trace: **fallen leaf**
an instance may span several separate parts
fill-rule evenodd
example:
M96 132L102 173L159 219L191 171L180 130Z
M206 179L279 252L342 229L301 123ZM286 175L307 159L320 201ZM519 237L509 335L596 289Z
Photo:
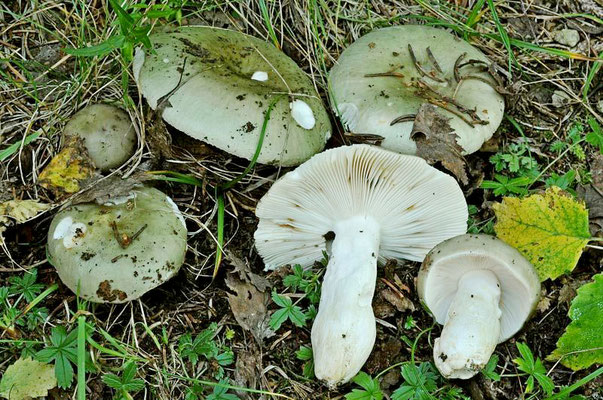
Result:
M253 341L252 343L252 348L248 350L239 352L237 353L237 357L234 374L235 384L240 387L253 389L257 388L260 379L261 363L261 353L253 347ZM251 398L248 393L241 391L236 393L243 398Z
M550 360L561 360L561 364L576 371L582 369L587 368L594 364L603 364L603 329L603 295L603 274L594 275L594 281L579 288L569 310L569 316L572 321L566 328L564 333L557 342L557 348L546 358Z
M269 303L270 297L267 292L263 293L250 283L236 278L233 274L229 274L226 279L226 284L235 294L228 293L228 301L232 311L236 320L243 329L250 331L257 341L261 344L264 338L272 337L274 333L269 327L270 318L267 311L267 304Z
M53 365L48 364L36 361L31 358L21 358L7 368L0 382L0 397L12 400L19 400L47 396L48 390L56 387L57 383L55 376Z
M11 223L11 218L16 224L23 223L39 214L40 213L50 208L50 204L41 203L35 200L11 200L1 203L0 204L0 243L3 242L2 234Z
M493 206L497 219L494 229L498 237L520 251L534 266L538 273L541 280L554 279L567 272L571 272L575 267L590 237L588 221L588 213L583 203L575 200L568 194L557 187L553 186L541 194L536 194L522 199L510 197L505 197L501 203L495 203Z
M603 189L600 189L594 185L583 186L579 186L576 190L579 197L584 200L588 208L591 232L592 236L595 236L603 232Z
M382 295L384 299L394 306L397 310L401 312L408 311L414 311L415 307L413 303L406 297L396 293L390 288L386 288L381 291L381 295Z
M100 180L94 183L92 187L77 195L70 201L72 205L83 203L95 202L98 204L104 204L114 198L128 195L133 189L142 186L144 181L155 179L152 175L141 172L124 179L119 175L113 175L105 179Z
M418 110L411 133L411 137L415 142L417 147L417 151L416 155L424 159L431 164L437 162L441 162L443 166L454 174L464 184L468 184L468 178L465 169L465 162L462 156L462 149L457 142L458 137L449 124L450 119L437 112L437 107L428 103L424 103Z
M39 176L39 181L40 185L52 191L58 196L78 192L83 186L87 182L97 175L95 166L83 144L83 140L78 137L69 137L66 142L64 147L50 162L47 167L43 170Z
M233 272L238 274L239 278L245 282L249 282L255 286L259 291L264 292L271 286L268 280L265 278L253 273L251 269L247 263L243 260L236 256L229 250L225 250L224 254L227 261L234 267Z

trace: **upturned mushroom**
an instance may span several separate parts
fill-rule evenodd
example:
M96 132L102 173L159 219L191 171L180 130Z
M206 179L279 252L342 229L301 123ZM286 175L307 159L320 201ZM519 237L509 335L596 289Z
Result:
M258 162L266 164L297 165L323 149L331 131L330 120L311 81L294 61L269 43L235 31L201 26L183 26L173 30L157 33L151 36L154 52L146 54L141 48L136 51L133 71L142 93L152 108L160 110L163 119L178 130L239 157L251 159L256 151L266 111L274 99L279 98L271 113Z
M447 118L451 129L457 136L456 141L466 155L477 151L494 133L502 120L504 109L504 99L497 91L502 86L485 55L468 43L441 29L417 25L404 25L375 30L355 41L341 55L329 74L329 79L335 111L345 126L353 133L383 136L382 147L405 154L414 154L418 151L411 135L415 118L424 103L434 105L438 113Z
M88 203L68 207L57 214L50 225L48 236L48 250L50 258L64 284L81 297L92 302L121 303L135 299L168 280L178 272L184 261L187 231L183 217L175 203L161 191L153 188L140 188L123 197L115 198L104 204Z
M322 288L318 312L311 334L316 376L332 386L349 381L362 367L372 350L376 336L376 323L371 304L376 284L377 264L391 258L421 261L430 249L440 241L466 232L467 206L461 189L452 177L428 165L423 159L413 156L402 155L369 145L354 145L332 149L316 155L308 161L276 182L259 202L256 211L259 221L255 237L256 246L265 263L267 270L290 264L298 264L307 268L321 258L327 246L326 234L334 234Z
M123 110L114 106L103 104L92 104L80 110L69 120L64 129L63 136L67 143L72 136L82 139L85 148L96 167L102 171L106 171L120 166L132 156L137 140L136 134L129 117Z
M425 258L419 272L418 281L419 296L432 313L438 323L444 325L440 338L435 340L433 353L436 366L444 377L467 379L478 373L488 362L497 344L507 340L520 329L537 304L540 291L540 281L534 268L517 250L493 236L468 234L452 238L435 246Z

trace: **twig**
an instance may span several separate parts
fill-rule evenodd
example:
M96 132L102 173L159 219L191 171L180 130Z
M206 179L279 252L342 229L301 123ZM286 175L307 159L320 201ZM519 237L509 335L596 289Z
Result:
M395 124L403 122L407 122L415 120L416 114L406 114L408 115L403 115L398 117L391 121L390 126L392 126Z
M428 57L436 69L439 73L443 73L443 72L437 61L435 57L431 51L429 47L426 48L426 49L428 56Z
M459 56L455 62L453 70L455 79L458 82L460 82L459 71L459 65L462 60L466 57L467 53L465 52Z
M421 65L417 60L411 45L409 42L408 46L408 50L410 54L412 60L415 67L419 72L422 76L428 77L436 81L441 82L446 82L445 80L438 77L425 71Z

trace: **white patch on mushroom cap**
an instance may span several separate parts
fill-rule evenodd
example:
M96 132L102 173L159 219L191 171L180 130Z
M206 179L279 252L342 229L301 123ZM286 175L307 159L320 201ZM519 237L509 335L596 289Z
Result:
M166 201L169 203L173 210L175 215L176 215L186 229L186 225L185 220L182 214L177 205L170 197L166 196Z
M266 81L268 80L268 76L267 72L263 71L255 71L252 76L251 78L252 80L261 81Z
M312 129L315 125L315 118L312 110L309 105L305 102L301 100L296 100L290 103L291 114L294 119L297 123L301 127L308 130Z
M63 238L68 234L70 226L73 224L73 219L70 217L66 217L60 221L57 225L53 234L53 239L59 239Z
M128 194L129 195L115 197L110 199L106 201L103 205L108 206L113 206L123 204L127 202L129 200L136 198L136 193L132 192Z
M72 217L66 217L58 223L53 234L53 239L63 239L63 244L65 248L69 249L80 245L87 229L85 224L78 222L74 223Z

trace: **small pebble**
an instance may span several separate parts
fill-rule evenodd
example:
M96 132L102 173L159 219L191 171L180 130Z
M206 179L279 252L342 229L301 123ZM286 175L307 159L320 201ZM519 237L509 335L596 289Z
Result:
M568 45L566 46L572 47L576 46L580 40L580 36L578 31L573 29L563 29L558 31L554 32L553 36L555 41L561 44Z

